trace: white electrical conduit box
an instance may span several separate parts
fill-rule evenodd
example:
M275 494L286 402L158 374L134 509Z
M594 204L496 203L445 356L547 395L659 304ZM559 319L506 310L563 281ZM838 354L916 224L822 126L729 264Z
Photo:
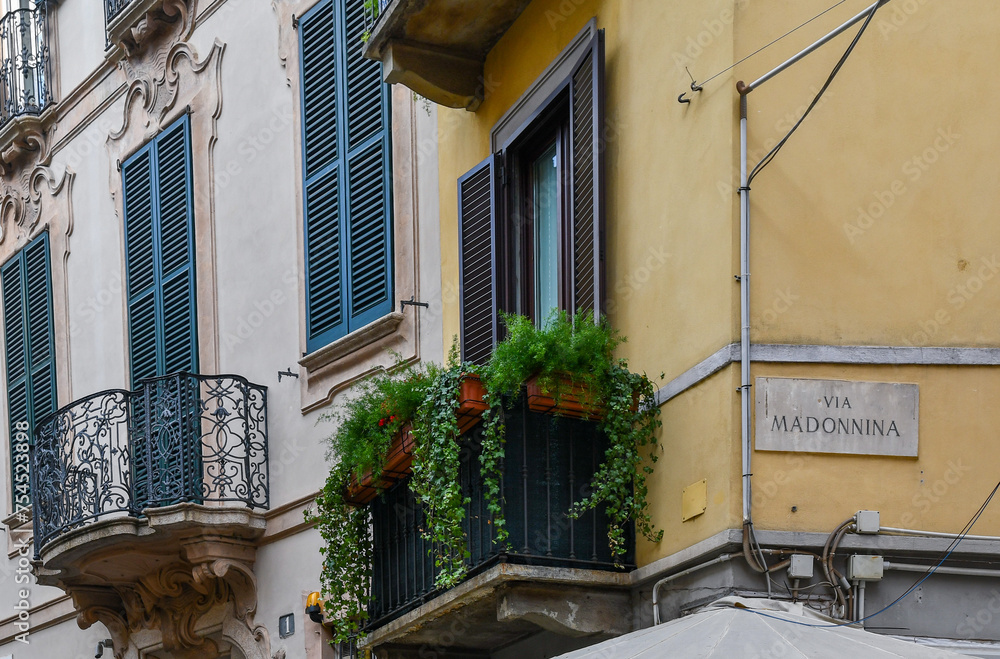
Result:
M880 515L879 511L861 510L856 514L856 532L859 534L878 534L880 531Z
M790 558L787 577L793 579L812 579L814 575L814 563L813 556L806 554L793 554Z
M884 564L883 557L879 556L857 555L853 555L849 557L847 568L847 579L850 581L878 581L883 578L884 570Z

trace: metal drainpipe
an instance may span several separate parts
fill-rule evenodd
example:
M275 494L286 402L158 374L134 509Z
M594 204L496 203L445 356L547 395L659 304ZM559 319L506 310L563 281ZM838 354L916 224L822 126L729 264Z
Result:
M1000 570L977 568L947 567L943 566L935 569L935 573L948 574L964 576L977 576L991 578L1000 578ZM926 573L932 566L884 561L883 566L883 570L891 570Z
M751 521L751 421L750 394L751 390L750 357L750 282L749 215L750 211L748 179L747 94L740 92L740 241L741 345L741 399L742 499L742 512L744 532Z
M879 534L926 537L935 538L953 539L958 538L961 534L927 531L906 529L889 527L880 527ZM1000 537L996 536L968 535L961 535L963 540L986 541L1000 541Z
M750 217L747 136L747 95L763 84L804 58L867 17L874 10L891 0L877 0L874 4L865 9L837 28L748 85L741 81L736 85L740 98L740 200L741 316L741 392L742 396L741 419L743 522L745 534L752 523L751 504L751 393L750 356L751 349L750 332L750 266L749 235Z
M660 624L658 592L661 586L678 579L711 566L728 561L740 554L722 554L714 559L674 574L668 576L660 580L653 586L652 593L652 602L654 626Z

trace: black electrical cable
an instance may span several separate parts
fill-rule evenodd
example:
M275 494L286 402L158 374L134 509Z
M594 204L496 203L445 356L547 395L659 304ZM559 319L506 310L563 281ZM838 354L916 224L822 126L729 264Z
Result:
M849 57L873 19L875 14L884 2L879 2L873 6L860 29L845 52L829 75L826 81L814 98L802 116L789 131L753 169L748 178L748 187L756 175L767 166L816 106L831 84Z
M699 85L703 86L708 83L756 55L787 37L826 14L845 2L847 0L840 0L840 1L796 27L790 30L772 41L746 56L725 69L711 76L699 84L692 80L692 87ZM688 72L690 77L690 70Z
M801 626L823 628L850 626L869 620L883 613L900 602L913 592L936 572L948 559L978 521L1000 489L1000 482L998 482L980 508L951 543L941 557L934 565L929 567L927 572L919 578L902 594L883 608L859 620L837 624L818 624L802 623L794 620L790 620L753 609L742 609L761 616Z

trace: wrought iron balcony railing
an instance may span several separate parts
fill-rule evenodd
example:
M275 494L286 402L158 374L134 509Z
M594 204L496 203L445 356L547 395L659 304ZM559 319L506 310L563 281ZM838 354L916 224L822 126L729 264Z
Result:
M69 531L103 519L128 516L140 518L144 509L182 503L238 503L255 510L269 507L266 388L234 375L209 376L178 374L139 381L135 391L111 390L97 393L70 404L42 421L35 430L31 458L31 481L36 555L46 543Z
M364 35L365 41L378 24L388 6L391 4L392 0L361 0L364 4Z
M469 577L501 562L601 570L620 570L608 546L608 518L603 510L589 512L576 520L566 517L571 504L587 495L591 480L609 444L594 421L554 417L529 411L520 405L507 414L501 499L509 537L504 548L496 542L493 524L484 495L484 486L479 464L481 426L464 435L460 475L463 495L469 498L463 524L470 554ZM374 549L372 588L373 600L369 613L368 630L376 629L442 593L434 585L437 569L421 532L425 518L405 480L371 502ZM634 562L634 529L627 532L628 553L617 561L627 566Z
M104 0L106 24L110 25L128 6L134 0Z
M51 102L49 54L46 20L46 3L42 2L35 7L10 11L0 19L0 126L15 117L27 114L40 114Z

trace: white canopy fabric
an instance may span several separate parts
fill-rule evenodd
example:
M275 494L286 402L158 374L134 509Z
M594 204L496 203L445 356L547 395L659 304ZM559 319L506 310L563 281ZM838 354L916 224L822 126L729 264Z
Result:
M735 659L801 658L814 659L947 659L965 656L865 631L854 627L833 626L836 622L795 604L770 600L729 597L716 602L695 614L562 655L556 659Z

